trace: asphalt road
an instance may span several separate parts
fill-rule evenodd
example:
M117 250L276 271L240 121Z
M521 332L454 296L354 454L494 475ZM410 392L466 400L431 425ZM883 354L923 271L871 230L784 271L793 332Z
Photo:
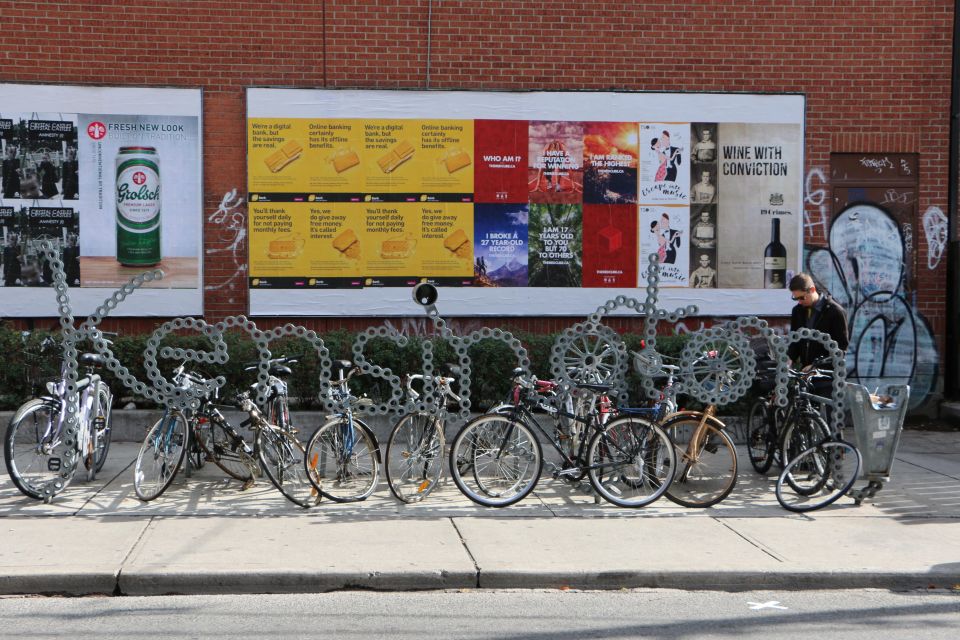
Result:
M305 595L218 596L184 596L87 598L0 597L0 635L7 639L36 638L268 638L380 638L425 640L459 638L570 640L585 638L763 638L796 638L800 632L835 640L870 638L953 639L960 636L960 591L891 592L880 590L746 592L711 592L658 590L588 591L467 591L390 593L351 592Z

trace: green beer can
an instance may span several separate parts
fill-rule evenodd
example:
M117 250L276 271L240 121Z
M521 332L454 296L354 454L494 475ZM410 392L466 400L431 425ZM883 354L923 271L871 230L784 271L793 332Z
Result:
M116 160L117 260L123 265L141 267L155 265L161 261L161 198L159 158L155 147L120 147Z

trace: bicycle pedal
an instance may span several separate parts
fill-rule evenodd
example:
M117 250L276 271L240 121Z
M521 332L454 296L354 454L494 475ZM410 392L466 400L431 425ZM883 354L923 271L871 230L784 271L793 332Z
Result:
M421 493L427 489L430 485L430 481L429 480L425 480L418 486L417 493Z

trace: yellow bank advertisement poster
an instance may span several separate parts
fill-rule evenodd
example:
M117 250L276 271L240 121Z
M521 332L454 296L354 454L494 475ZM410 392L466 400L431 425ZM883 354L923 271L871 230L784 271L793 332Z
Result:
M350 194L346 201L361 201L370 194L409 194L409 200L429 199L427 194L472 194L474 190L474 128L471 120L431 120L279 119L258 118L248 121L249 190L253 194L287 194L305 198L311 194L326 200L330 194Z

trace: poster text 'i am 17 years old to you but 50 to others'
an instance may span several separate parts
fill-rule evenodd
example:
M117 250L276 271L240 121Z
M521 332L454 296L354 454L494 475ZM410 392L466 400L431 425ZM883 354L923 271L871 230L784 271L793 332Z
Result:
M803 95L604 93L510 93L267 89L247 90L249 278L252 315L399 315L411 313L408 287L424 280L441 285L445 315L584 315L615 295L637 296L651 252L659 255L663 306L698 305L705 314L783 314L789 307L783 289L800 264L802 240Z

